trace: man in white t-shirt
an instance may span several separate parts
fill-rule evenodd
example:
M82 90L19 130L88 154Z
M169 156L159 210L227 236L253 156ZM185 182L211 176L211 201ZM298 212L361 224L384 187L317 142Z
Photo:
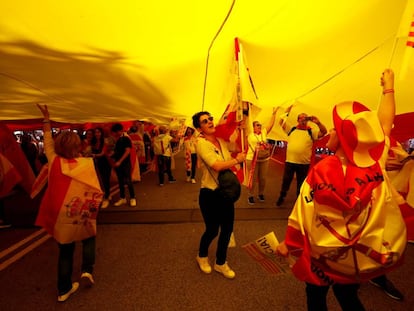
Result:
M269 123L264 127L259 121L253 121L253 132L248 135L248 150L246 158L247 162L248 171L253 174L253 178L250 189L248 187L248 204L252 205L255 204L254 194L257 183L258 185L258 198L261 203L265 201L264 193L268 168L269 160L271 155L270 151L268 157L264 158L259 158L257 154L256 155L256 161L254 162L255 153L257 153L259 149L263 148L267 148L267 135L272 129L275 121L275 117L277 109L273 109L273 112L270 119ZM252 173L252 165L254 170Z
M174 138L168 134L167 126L159 126L159 135L154 138L154 153L157 157L159 183L160 187L164 185L164 173L168 174L169 183L173 183L177 181L173 176L171 170L171 161L172 153L171 142L180 140L178 138Z

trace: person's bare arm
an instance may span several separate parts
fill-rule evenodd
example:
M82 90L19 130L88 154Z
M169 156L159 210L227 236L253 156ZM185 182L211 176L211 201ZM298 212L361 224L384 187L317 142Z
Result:
M379 119L383 129L386 136L389 136L391 132L394 120L395 114L395 108L394 85L394 72L390 69L385 69L381 77L381 84L383 88L383 94L377 111Z

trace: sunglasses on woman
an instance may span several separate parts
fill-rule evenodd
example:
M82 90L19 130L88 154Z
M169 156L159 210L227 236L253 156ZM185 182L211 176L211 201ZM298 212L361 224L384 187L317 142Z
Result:
M204 125L208 124L209 121L213 121L214 118L211 116L208 117L208 118L201 120L200 119L200 124L204 124Z

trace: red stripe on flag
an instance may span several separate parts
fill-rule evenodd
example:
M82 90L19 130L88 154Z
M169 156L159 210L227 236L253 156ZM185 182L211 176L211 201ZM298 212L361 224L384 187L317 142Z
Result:
M414 47L414 14L413 16L413 21L411 21L410 28L410 30L408 34L408 39L406 43L406 45L410 47Z
M240 47L238 38L236 36L235 41L235 60L238 61L239 59L239 57Z

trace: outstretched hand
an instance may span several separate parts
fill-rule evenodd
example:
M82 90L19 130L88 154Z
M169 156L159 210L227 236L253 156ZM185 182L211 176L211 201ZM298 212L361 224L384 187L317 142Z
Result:
M49 117L49 114L47 105L45 105L37 104L37 106L42 113L45 120L46 118L48 121Z

